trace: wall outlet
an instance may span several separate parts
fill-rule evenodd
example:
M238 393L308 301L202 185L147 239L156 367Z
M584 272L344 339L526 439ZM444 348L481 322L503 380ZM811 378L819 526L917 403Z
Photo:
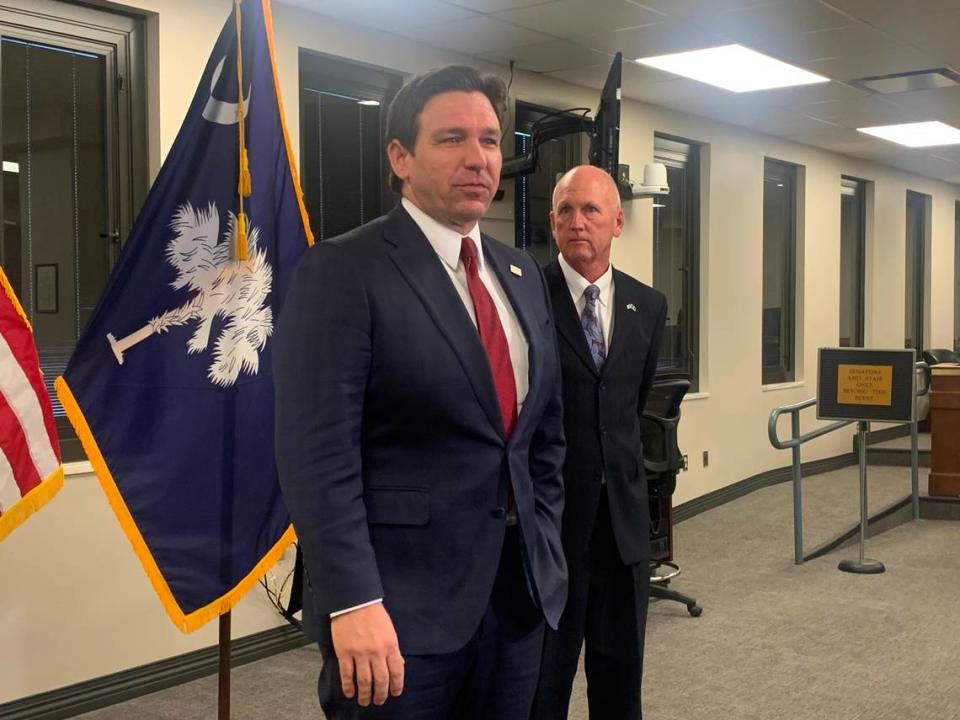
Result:
M682 456L682 463L681 470L686 472L689 468L688 457L685 453Z
M709 463L709 451L705 450L704 449L702 456L702 460L703 466L704 468L708 467Z

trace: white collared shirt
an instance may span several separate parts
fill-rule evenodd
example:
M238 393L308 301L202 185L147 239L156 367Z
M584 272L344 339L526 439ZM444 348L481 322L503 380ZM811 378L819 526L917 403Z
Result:
M477 248L479 278L490 294L496 308L507 339L516 383L518 416L529 389L529 372L528 343L514 310L495 273L490 271L485 260L478 223L466 235L473 240ZM465 268L459 260L463 236L457 231L444 226L425 213L407 198L401 198L402 205L421 230L439 257L466 309L476 326L476 314L468 286Z
M614 284L612 272L612 263L606 270L595 282L591 283L568 264L561 254L558 260L576 309L579 318L586 304L585 290L591 284L596 285L599 290L597 309L604 339L606 353L609 354L613 322Z

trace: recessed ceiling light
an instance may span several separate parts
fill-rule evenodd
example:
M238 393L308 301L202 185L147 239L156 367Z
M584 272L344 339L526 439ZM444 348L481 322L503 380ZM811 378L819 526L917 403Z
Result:
M666 71L735 92L745 92L791 86L829 82L829 78L804 70L737 44L638 59L638 63Z
M928 121L893 125L858 128L858 131L867 134L910 147L924 147L956 144L960 144L960 129L945 124L939 121Z

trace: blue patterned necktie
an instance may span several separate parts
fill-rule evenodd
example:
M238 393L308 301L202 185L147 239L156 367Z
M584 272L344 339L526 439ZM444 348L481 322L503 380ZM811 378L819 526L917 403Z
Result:
M596 285L591 284L583 291L586 301L580 319L593 360L598 370L602 368L606 356L606 352L603 334L597 311L597 301L600 291Z

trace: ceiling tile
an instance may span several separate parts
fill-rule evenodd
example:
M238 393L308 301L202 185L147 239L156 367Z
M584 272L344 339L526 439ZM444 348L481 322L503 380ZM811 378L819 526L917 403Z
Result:
M340 0L284 0L284 4L295 5L319 14L333 17L364 26L393 31L436 23L453 21L474 17L476 14L467 9L436 0L404 0L403 4L390 0L351 0L347 3Z
M765 96L772 103L782 107L788 107L806 112L824 103L858 99L867 96L868 92L846 84L835 82L781 88L759 91L756 94Z
M604 0L598 3L581 0L560 0L551 4L497 13L494 17L515 24L559 37L568 38L600 31L607 31L650 24L665 19L662 13L635 5L624 0Z
M933 148L930 149L932 155L951 160L960 163L960 145L952 145ZM960 282L960 278L958 278L958 282Z
M944 56L945 64L960 62L960 44L957 39L960 35L960 9L945 15L921 15L899 18L884 30L893 38L917 49L933 54ZM960 3L956 6L960 8Z
M823 0L823 4L847 13L872 25L879 26L883 25L895 18L902 18L923 15L934 15L956 11L956 0Z
M450 23L432 25L399 32L405 36L438 47L473 55L501 50L507 48L544 43L550 40L550 36L503 22L484 15L469 18Z
M916 116L925 119L936 119L960 128L960 87L902 93L886 96L888 100L902 107L910 109Z
M490 53L481 53L480 58L507 65L513 59L519 68L538 73L553 72L565 69L588 67L611 62L613 56L591 50L566 40L556 39L544 43L500 50Z
M881 43L878 47L857 50L803 63L805 68L838 81L847 81L861 78L934 68L940 65L937 58L904 45L898 45L891 43Z
M848 128L838 128L825 125L819 125L814 127L812 132L786 135L788 139L804 144L810 145L834 152L856 156L860 156L875 149L877 143L876 139Z
M563 70L545 74L552 78L580 86L598 89L603 87L610 68L610 63L603 63L594 66ZM624 87L629 75L628 63L623 63L622 80ZM624 89L624 96L627 90Z
M880 31L864 26L856 25L816 31L770 35L756 38L749 45L755 49L787 62L798 63L808 63L829 58L846 57L863 53L896 52L900 47Z
M767 5L776 5L789 0L630 0L640 5L663 12L672 17L692 20L715 12Z
M960 170L960 163L937 156L930 149L920 150L916 149L903 151L896 149L888 152L884 150L868 152L870 159L887 165L891 165L910 172L926 176L939 178L957 174Z
M823 103L807 110L810 116L846 127L854 128L910 122L925 119L912 110L874 96L867 95L857 99Z
M527 7L537 5L542 5L549 4L557 0L443 0L449 4L466 8L475 12L487 14L507 10Z
M740 42L748 43L759 38L775 35L789 34L794 35L802 33L847 27L856 24L855 20L826 7L812 0L788 0L778 4L757 6L725 11L715 11L692 20L701 26Z
M593 49L609 53L622 52L625 59L635 60L639 58L716 46L725 43L725 38L680 21L668 21L636 28L630 28L609 32L594 33L573 38L580 44Z

